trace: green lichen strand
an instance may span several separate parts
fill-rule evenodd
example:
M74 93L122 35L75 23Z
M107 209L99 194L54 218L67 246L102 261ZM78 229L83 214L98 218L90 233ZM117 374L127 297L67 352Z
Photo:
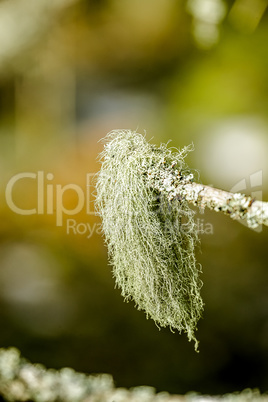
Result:
M147 317L151 317L159 327L169 326L171 330L175 329L186 332L189 340L194 340L196 351L198 346L195 334L196 327L203 310L203 303L200 294L202 283L199 277L200 265L196 263L195 247L198 240L194 214L185 200L176 199L169 201L168 192L156 190L152 183L160 180L166 171L181 177L190 173L184 159L191 147L187 147L174 153L163 144L159 148L147 142L143 135L127 130L110 132L105 139L104 150L100 156L102 166L97 179L97 190L96 205L102 220L102 226L106 241L116 283L127 301L134 300L137 308L146 312Z

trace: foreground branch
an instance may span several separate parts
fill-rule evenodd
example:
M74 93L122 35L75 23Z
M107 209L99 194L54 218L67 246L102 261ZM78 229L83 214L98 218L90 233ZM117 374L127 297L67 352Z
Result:
M136 387L129 390L121 388L115 388L112 377L108 374L90 375L76 372L70 368L64 368L58 371L50 369L48 370L43 366L39 364L32 364L20 357L19 351L13 347L8 349L0 349L0 396L4 397L6 401L13 402L29 401L36 402L185 402L214 402L227 401L231 402L258 401L268 402L268 395L261 395L258 390L252 390L248 389L240 393L214 397L208 396L202 396L192 392L184 396L174 395L170 395L166 392L158 393L151 387Z

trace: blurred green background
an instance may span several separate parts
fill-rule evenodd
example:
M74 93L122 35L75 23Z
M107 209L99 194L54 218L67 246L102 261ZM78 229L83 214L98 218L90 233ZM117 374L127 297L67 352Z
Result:
M203 297L206 308L197 333L201 353L196 353L184 334L172 333L167 329L160 330L130 303L125 303L114 285L98 217L94 215L94 193L93 176L100 168L97 159L103 145L98 141L113 129L126 128L144 133L158 145L171 139L171 146L182 147L193 142L196 150L186 159L191 167L199 170L201 182L228 190L246 193L268 201L268 20L266 0L145 0L122 1L118 0L1 0L0 5L0 265L0 347L17 346L28 359L56 368L67 366L88 373L111 373L117 386L152 385L159 391L182 393L192 390L211 394L238 391L248 387L257 387L263 392L268 390L268 305L267 228L252 230L219 214L197 211L201 241L196 257L203 267Z

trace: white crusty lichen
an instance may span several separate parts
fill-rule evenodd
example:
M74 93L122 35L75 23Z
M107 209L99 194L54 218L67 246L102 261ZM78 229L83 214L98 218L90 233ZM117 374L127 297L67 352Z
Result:
M99 396L113 390L114 386L112 377L108 374L94 375L89 376L85 374L76 372L70 368L64 368L60 370L46 369L40 364L32 364L20 357L19 351L15 348L0 349L0 393L6 400L11 402L20 401L49 402L57 402L61 401L68 402L77 402L86 401L92 394L97 398L93 400L99 401Z
M147 142L143 135L127 130L117 130L109 133L105 139L104 150L100 156L102 166L97 178L96 190L97 188L96 206L102 219L102 226L106 241L116 283L126 300L134 300L138 309L142 310L160 326L186 332L189 340L194 340L196 350L198 343L195 336L196 327L203 310L203 303L200 293L202 283L199 277L200 267L195 258L195 247L198 240L196 226L194 220L194 213L190 208L187 201L178 197L174 198L176 191L176 182L189 182L193 177L184 160L191 147L187 147L174 153L163 144L159 148Z
M259 401L267 402L268 398L267 394L260 394L258 389L246 389L240 393L228 394L221 396L214 396L202 395L192 392L185 395L171 395L167 392L156 393L153 387L144 386L134 387L129 390L124 388L115 388L112 376L107 374L91 375L76 372L72 369L68 368L63 368L59 370L47 369L42 364L32 364L20 356L20 352L15 348L9 348L7 349L0 349L0 395L6 402L24 402L28 401L35 402L184 402L218 402L222 401L235 402L261 402Z
M221 212L236 220L240 220L246 223L249 228L254 229L263 225L268 226L268 203L253 198L244 194L236 193L232 193L204 185L192 182L188 182L183 184L177 188L173 197L179 197L184 199L193 204L202 208L206 207L216 212Z

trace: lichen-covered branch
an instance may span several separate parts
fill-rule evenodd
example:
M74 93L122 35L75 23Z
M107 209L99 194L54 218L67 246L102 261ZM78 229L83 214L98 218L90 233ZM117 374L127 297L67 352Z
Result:
M260 225L264 225L268 226L268 202L263 202L241 193L233 193L218 189L205 185L193 182L192 181L179 176L172 181L164 179L161 184L161 190L166 189L170 200L177 198L182 200L183 199L201 208L208 208L217 212L222 212L227 215L236 220L242 220L246 222L249 228L254 229Z
M137 387L130 390L119 388L115 388L112 376L107 374L89 375L76 372L70 368L63 368L59 370L47 369L42 364L32 364L21 357L19 351L13 347L8 349L0 349L0 395L10 402L30 401L37 402L148 402L159 401L157 402L181 401L181 397L171 397L168 393L156 394L154 388L148 387Z
M112 377L108 375L88 376L84 374L76 372L69 368L64 368L58 371L50 369L48 370L43 366L39 364L31 364L20 356L19 350L13 348L7 349L0 349L0 394L8 401L25 401L48 402L63 401L68 402L99 401L98 397L107 393L111 393L114 387Z
M252 390L248 389L240 393L221 396L203 396L193 392L185 395L171 395L166 392L156 393L154 388L145 386L133 388L129 390L122 388L115 388L112 377L108 374L90 375L76 372L70 368L63 368L59 370L47 369L42 364L32 364L20 356L20 352L15 348L0 349L0 396L4 397L7 402L20 402L24 401L41 402L202 402L218 402L222 401L235 402L256 401L268 402L268 396L260 394L259 390Z
M147 177L152 189L164 194L171 201L175 199L185 200L203 209L206 207L217 212L222 212L230 216L232 219L245 221L250 228L254 229L260 225L264 225L268 226L268 202L263 202L246 195L238 193L233 193L218 189L205 185L193 182L193 173L183 174L176 166L177 164L175 160L171 165L164 160L157 172L154 167L150 166L147 173Z
M102 166L97 178L96 187L97 191L96 206L103 223L102 227L108 247L109 256L117 286L121 289L123 297L127 300L134 300L137 308L146 312L147 317L151 317L159 326L166 327L187 333L188 339L195 341L195 349L198 350L198 342L195 335L197 323L202 314L204 305L200 293L202 283L199 277L201 270L195 259L195 247L198 240L197 226L194 220L194 213L188 203L192 203L202 208L207 207L216 211L222 211L234 219L243 219L251 229L263 224L268 225L268 204L253 199L242 194L234 194L200 184L194 183L194 177L184 160L188 152L193 148L189 146L174 152L163 143L159 148L147 142L141 134L127 130L115 130L107 135L104 149L100 157Z
M268 226L268 203L260 201L240 193L232 193L204 185L195 183L189 183L182 186L180 190L180 197L184 197L189 202L202 208L206 207L217 212L220 211L228 215L233 219L237 220L241 219L247 222L248 227L255 228L262 224Z
M102 225L106 240L116 282L126 300L133 299L138 310L144 310L147 316L152 318L158 326L165 327L187 333L189 341L194 340L196 351L199 345L195 335L196 325L202 314L203 302L200 293L202 283L199 277L200 265L196 263L195 246L198 240L198 234L195 228L194 213L187 202L176 199L171 204L164 191L170 196L168 185L162 192L161 181L166 180L166 166L172 170L175 165L185 175L190 172L184 160L189 148L174 153L164 145L158 148L148 143L142 135L128 130L116 130L107 135L103 153L100 155L102 166L98 175L96 187L97 191L96 206L102 219ZM184 219L188 220L183 231L180 223ZM155 188L159 185L159 191Z

